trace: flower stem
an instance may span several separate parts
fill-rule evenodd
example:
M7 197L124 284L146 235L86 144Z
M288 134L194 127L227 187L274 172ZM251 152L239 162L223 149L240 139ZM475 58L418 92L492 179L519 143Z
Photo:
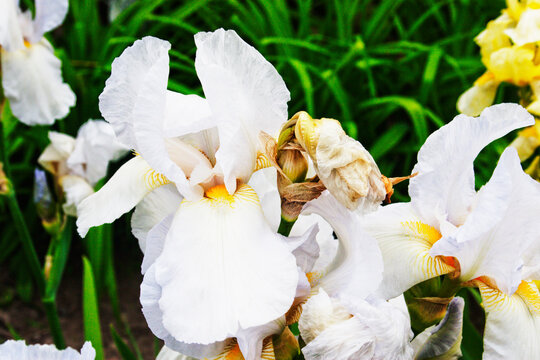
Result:
M283 217L281 217L281 221L278 229L278 233L284 236L288 236L289 235L294 224L296 220L292 221L287 220Z
M66 346L62 331L59 320L55 299L53 298L49 298L47 299L42 299L45 310L49 324L49 325L53 338L55 344L58 349L62 349L66 348Z
M7 199L8 205L13 218L14 224L17 230L30 270L33 276L40 294L43 294L45 286L43 274L40 263L25 221L16 198L15 192L10 181L8 179L8 191L5 195Z
M7 198L8 207L12 216L14 225L18 233L28 266L36 284L39 294L43 297L42 300L55 344L60 349L65 348L65 343L61 329L55 302L55 296L49 297L45 297L46 283L45 277L30 233L22 212L18 203L14 186L11 180L9 158L6 147L6 139L4 129L3 115L5 100L0 103L0 159L5 170L6 178L5 190L1 193Z

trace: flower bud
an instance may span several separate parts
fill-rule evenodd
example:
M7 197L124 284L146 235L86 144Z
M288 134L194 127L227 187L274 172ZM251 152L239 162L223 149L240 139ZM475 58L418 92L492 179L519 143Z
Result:
M368 211L378 206L386 197L385 185L382 180L382 175L370 154L359 142L346 135L339 122L333 119L312 119L305 111L297 114L295 129L296 139L305 150L313 161L316 172L320 179L326 187L343 205L352 210L362 205L362 209Z
M297 183L302 182L305 180L308 168L308 163L306 158L304 154L298 149L299 145L295 146L291 144L286 146L280 150L278 150L277 157L277 163L281 168L283 172L288 178L293 183Z
M33 200L36 206L37 213L42 220L43 225L48 232L52 233L58 230L61 225L60 218L57 209L56 203L53 199L52 195L47 182L46 176L44 171L35 168L34 177L34 185Z
M8 194L9 190L9 181L4 171L3 170L3 163L0 163L0 195L4 195Z

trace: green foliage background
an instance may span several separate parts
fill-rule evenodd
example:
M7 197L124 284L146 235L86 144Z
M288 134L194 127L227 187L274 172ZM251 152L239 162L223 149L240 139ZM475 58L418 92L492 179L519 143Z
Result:
M455 116L457 98L484 70L473 38L505 7L503 0L341 0L329 1L307 0L248 0L135 1L111 22L108 15L108 2L95 0L71 0L67 18L61 27L47 35L63 63L63 76L77 94L77 103L68 116L51 127L28 127L7 116L3 123L12 176L22 210L41 260L49 240L48 235L43 231L32 200L33 174L38 156L48 143L47 132L51 129L75 135L79 126L90 118L100 118L98 98L109 75L112 60L137 39L149 34L172 42L169 90L203 95L194 67L195 48L192 34L222 27L235 30L275 65L291 92L289 115L305 109L314 117L329 117L341 120L348 133L360 140L378 162L383 173L388 176L400 176L409 174L416 160L416 152L429 134ZM120 307L139 306L137 298L131 303L119 304L115 283L114 252L136 253L138 244L129 232L129 215L114 224L91 232L86 247L76 246L82 240L73 232L71 242L76 251L69 253L69 261L80 261L81 251L89 257L84 260L85 322L88 338L101 339L99 332L111 330L113 339L124 358L141 358L127 326L120 318ZM15 295L27 301L37 296L6 202L0 199L0 269L15 279ZM483 184L489 177L503 148L508 144L508 138L497 142L484 151L476 162L478 186ZM464 359L479 358L482 346L479 333L470 320L472 313L465 323ZM106 324L96 325L98 296L108 298L118 316L117 329ZM517 100L514 88L502 87L497 99ZM393 201L407 201L406 185L399 185ZM0 285L0 298L14 291ZM110 175L120 164L113 164L108 171ZM24 0L24 4L32 9L32 1ZM132 258L136 272L138 258ZM9 301L3 301L0 306L9 306ZM66 291L60 283L59 292Z

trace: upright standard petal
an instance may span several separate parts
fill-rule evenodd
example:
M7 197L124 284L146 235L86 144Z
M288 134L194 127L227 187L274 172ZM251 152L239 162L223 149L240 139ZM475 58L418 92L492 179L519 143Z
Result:
M325 191L318 198L307 203L302 212L307 215L313 213L320 215L331 225L338 237L339 244L336 256L325 271L317 286L322 287L333 297L338 293L364 298L375 291L379 286L382 279L383 267L383 259L376 240L362 229L360 219L357 214L349 210L335 199L329 191Z
M24 48L24 41L23 36L19 22L19 17L20 11L18 8L18 1L14 0L0 0L0 47L1 47L8 51L15 51Z
M229 192L234 193L237 178L247 182L256 165L258 138L260 130L275 136L281 125L287 120L287 103L290 99L290 95L281 77L270 63L255 49L242 40L234 31L220 29L210 33L199 33L195 35L197 50L195 64L206 97L216 119L221 143L216 157L225 175L225 183Z
M234 195L229 195L224 186L220 185L207 191L205 198L193 202L184 200L174 218L166 238L163 251L155 263L155 279L160 288L159 308L163 327L176 341L191 343L208 344L235 336L239 330L261 325L271 321L285 314L293 302L298 281L298 274L295 259L282 239L271 230L262 212L256 193L247 185L241 185ZM143 303L143 310L149 323L154 320L149 318L148 309L156 304ZM145 297L144 282L141 297Z
M35 3L36 11L36 15L34 19L34 31L30 40L32 43L40 40L45 33L59 26L63 22L68 10L68 0L36 0Z
M61 71L61 62L54 54L51 45L43 38L40 42L32 44L19 50L9 52L1 49L2 69L2 83L5 95L9 100L13 114L22 122L28 125L50 125L56 120L64 117L69 113L69 108L75 105L75 95L68 85L63 82Z
M499 289L507 294L512 294L517 288L521 281L521 270L525 250L537 239L540 232L540 222L536 221L536 217L540 212L540 184L523 172L516 150L509 146L502 155L490 181L479 191L475 207L463 225L455 233L453 237L443 239L434 245L431 254L436 255L452 256L458 259L461 267L461 280L465 282L481 276L487 276L494 281Z
M459 115L452 121L430 135L418 153L418 162L412 171L419 174L410 180L409 191L412 205L424 221L431 226L440 228L446 220L455 226L463 224L475 198L473 162L477 155L486 145L513 130L522 127L534 124L534 119L524 108L516 104L498 104L485 109L479 118L475 118Z
M77 210L78 214L77 225L79 234L84 237L90 228L96 226L112 222L134 207L149 193L154 189L165 184L169 183L168 179L153 170L143 158L136 156L121 167L99 191L83 200L79 205Z
M104 118L112 125L119 140L140 153L153 169L170 179L184 196L194 197L201 194L201 190L195 191L189 187L184 171L170 157L165 140L166 135L164 131L165 111L167 100L167 83L169 71L169 61L168 52L170 48L170 43L153 37L145 37L126 49L120 56L113 61L111 75L107 81L105 88L99 99L100 110Z
M540 301L540 292L534 282L522 282L514 295L507 295L479 282L479 287L483 300L483 306L486 312L486 323L484 333L484 347L483 360L525 359L536 359L540 353Z
M376 293L383 298L390 299L400 295L411 287L425 280L454 271L454 267L447 264L441 256L431 256L429 252L431 247L442 237L438 230L423 222L414 212L410 203L399 203L382 207L376 212L365 216L362 220L364 229L378 241L384 264L383 280Z

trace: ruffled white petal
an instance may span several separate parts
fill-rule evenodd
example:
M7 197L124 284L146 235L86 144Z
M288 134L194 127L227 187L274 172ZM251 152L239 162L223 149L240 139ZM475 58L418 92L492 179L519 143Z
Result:
M113 61L111 75L107 81L105 88L99 99L100 110L103 116L113 127L118 139L126 145L138 151L150 165L154 169L165 176L175 184L183 195L191 198L202 195L202 189L193 189L189 186L184 169L177 165L171 157L168 147L170 143L166 144L164 126L167 97L167 85L169 70L169 61L168 52L170 48L170 43L153 37L145 37L126 49L120 56Z
M477 155L486 145L513 130L522 127L534 124L534 119L525 109L516 104L498 104L485 109L479 118L475 118L459 115L451 122L430 135L420 150L418 156L418 162L412 171L419 174L410 180L409 191L413 206L425 223L440 229L446 220L455 226L463 224L475 198L473 162Z
M67 165L73 174L77 175L86 179L92 186L106 175L108 163L126 154L129 149L124 145L117 141L116 137L112 128L108 123L98 120L89 120L81 126L78 132L76 142L73 151L67 160Z
M484 347L483 360L536 359L540 353L540 301L540 294L535 284L523 282L515 294L510 296L484 285L479 286L483 300L483 305L486 312L486 323L484 333Z
M8 51L13 51L21 49L24 47L23 36L19 23L19 17L20 11L16 0L0 0L0 46Z
M59 26L63 22L68 10L68 0L35 0L36 14L33 25L34 31L30 40L30 42L36 42L40 40L45 33Z
M319 288L318 293L310 297L303 307L303 311L299 321L299 328L302 338L306 343L310 343L312 341L327 328L333 325L350 319L352 315L349 312L336 298L332 298L325 292L323 288Z
M138 155L123 165L99 191L83 200L77 210L78 214L77 225L79 234L84 237L90 228L96 226L112 222L134 207L149 193L154 189L169 182L151 168L146 161Z
M337 252L339 242L333 237L333 230L329 223L317 214L305 215L301 214L291 229L290 236L298 236L305 233L309 228L315 224L317 224L319 229L316 236L316 241L319 249L317 258L310 271L316 273L323 273L333 260Z
M287 105L290 95L281 77L270 63L255 49L243 41L234 31L220 29L210 33L201 32L195 35L197 50L195 64L206 97L216 119L221 143L216 157L225 175L225 183L230 193L234 192L237 178L247 182L256 164L258 137L261 130L275 136L281 125L287 120Z
M498 288L508 294L512 294L521 281L521 268L525 251L534 241L538 241L538 234L540 234L540 222L535 220L540 211L540 184L523 172L516 150L509 146L502 155L490 181L479 191L475 207L464 224L456 232L453 238L446 238L435 244L431 252L432 255L441 255L457 257L461 267L461 281L468 281L481 276L487 276L496 283Z
M66 214L75 217L77 216L77 207L82 201L89 196L94 193L94 190L90 184L84 179L78 176L72 175L68 175L61 177L60 182L65 195L65 202L63 205L63 209Z
M280 334L286 326L285 317L280 318L263 325L251 328L240 330L237 334L237 341L240 349L245 360L258 360L262 359L261 355L263 348L263 340L267 337L276 334Z
M519 21L516 27L507 29L503 32L511 38L512 42L518 46L522 46L526 44L533 43L540 41L540 9L533 9L529 8L521 14Z
M354 299L350 308L345 307L336 300L331 298L320 289L319 294L310 298L306 304L300 323L301 334L307 345L301 350L307 360L322 359L343 359L347 360L362 359L400 359L407 360L412 358L413 350L409 343L412 336L408 314L383 300L376 300L371 303L362 299ZM309 324L303 317L309 318ZM318 314L323 314L319 318ZM311 325L315 326L312 330Z
M198 359L185 355L184 355L171 349L166 346L163 346L156 358L156 360L196 360Z
M198 201L184 201L177 212L167 235L162 253L144 277L155 267L155 279L161 290L158 307L160 311L164 329L178 341L207 344L234 336L239 330L264 324L285 314L293 302L298 281L296 262L284 241L271 230L263 215L256 193L248 185L242 185L232 197L204 198ZM149 323L154 321L145 309L149 304L143 304L143 311ZM141 297L145 297L144 282Z
M221 341L206 345L194 343L189 344L177 341L165 328L163 324L163 313L160 307L159 301L162 295L162 287L157 283L155 273L155 266L151 266L145 274L141 286L141 290L140 301L142 306L142 310L148 325L154 335L163 340L168 348L186 355L198 358L209 358L217 356L222 353L227 345L227 341Z
M346 293L352 296L363 298L377 289L382 279L383 261L377 242L361 226L359 216L342 205L326 190L316 199L311 201L304 206L303 213L307 215L313 213L320 215L331 225L338 237L339 245L335 258L325 271L324 275L317 285L324 288L332 297L339 293Z
M377 212L367 215L362 221L365 230L378 241L384 264L383 280L376 293L383 298L390 299L400 295L411 287L425 280L454 271L453 267L446 264L442 258L430 256L429 252L431 248L441 237L440 233L434 228L422 222L420 218L415 214L410 203L399 203L381 207Z
M148 194L144 198L136 207L131 218L131 227L133 235L137 238L142 252L146 250L146 239L148 232L170 214L176 212L183 198L178 192L176 188L173 184L169 184L158 187Z
M8 340L0 345L0 358L4 360L20 360L24 359L41 360L94 360L96 355L95 351L90 342L85 342L80 353L70 347L63 350L59 350L53 345L26 345L24 340L14 341L16 340Z
M481 84L476 84L464 92L458 99L457 104L457 108L460 113L470 116L479 116L483 110L493 104L499 84L499 82L493 79Z
M281 219L281 199L277 187L277 170L273 167L268 167L257 171L252 175L248 184L254 189L258 196L265 216L273 231L277 232ZM309 226L301 231L290 235L298 236L304 233Z
M15 51L9 51L1 50L2 70L2 83L5 96L9 99L12 112L20 121L28 125L50 125L57 119L63 118L68 114L69 110L75 103L75 95L67 84L63 83L61 71L61 62L54 54L51 45L43 38L41 41Z
M143 275L161 254L163 250L167 234L171 226L174 217L174 213L171 213L162 220L151 229L148 233L146 239L146 247L144 251L144 256L143 261L141 267L141 272Z
M295 255L297 265L304 274L311 271L319 255L319 247L316 239L319 229L317 223L314 223L299 236L291 236L287 237L283 236L283 238L287 243L291 252Z

